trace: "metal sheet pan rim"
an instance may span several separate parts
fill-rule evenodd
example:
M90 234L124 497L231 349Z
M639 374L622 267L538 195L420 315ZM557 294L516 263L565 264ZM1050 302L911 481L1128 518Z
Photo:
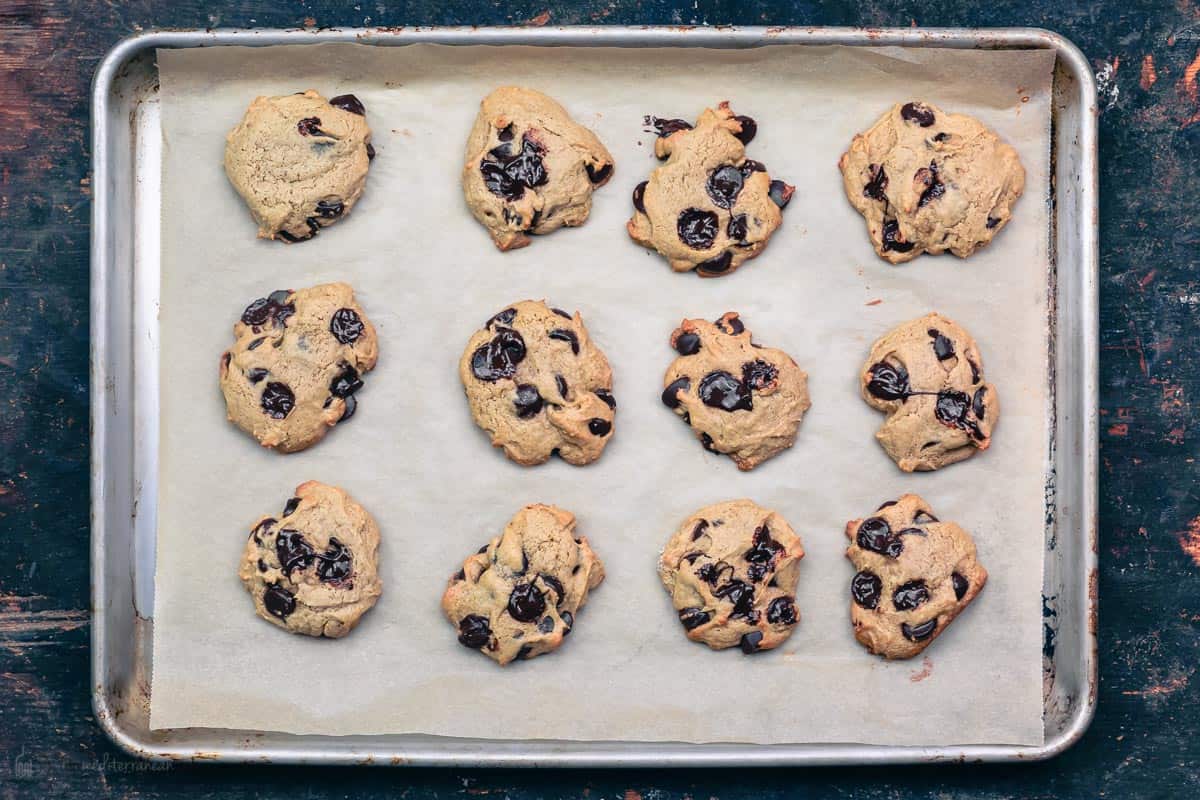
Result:
M162 30L137 34L118 43L98 65L92 88L92 150L95 158L91 256L92 636L92 699L97 721L115 744L131 755L147 759L278 763L393 764L441 766L570 766L585 767L870 764L941 761L1034 761L1056 756L1080 739L1094 716L1097 675L1096 594L1090 585L1097 568L1097 493L1098 369L1096 88L1087 60L1074 44L1052 31L1034 28L976 29L930 28L548 26L540 28L415 27L354 29L228 30ZM1070 228L1079 252L1071 264L1057 267L1078 270L1077 312L1078 363L1074 365L1078 404L1068 411L1083 449L1075 466L1080 475L1080 491L1072 499L1084 538L1080 595L1075 598L1084 691L1064 727L1040 746L975 745L920 747L844 744L753 745L614 742L525 742L514 748L497 743L421 737L349 737L333 748L330 737L295 737L295 746L241 744L202 750L186 744L170 745L144 738L121 723L122 709L113 700L107 625L111 602L105 567L109 556L109 456L109 417L117 411L108 365L110 278L117 267L111 252L116 236L112 222L113 165L109 163L109 95L123 68L134 57L159 47L297 44L346 41L374 45L401 45L413 43L515 45L751 47L778 44L1054 49L1065 72L1076 81L1081 124L1075 132L1080 160L1079 211ZM397 742L387 746L372 743L384 738Z

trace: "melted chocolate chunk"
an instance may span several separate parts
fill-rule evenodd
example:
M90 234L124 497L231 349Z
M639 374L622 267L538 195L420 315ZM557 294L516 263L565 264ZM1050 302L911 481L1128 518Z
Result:
M703 564L696 571L696 576L709 585L715 587L725 579L734 577L735 571L733 566L722 561ZM695 554L698 556L702 554Z
M740 168L742 171L745 178L756 172L766 172L766 168L765 165L758 161L751 159L744 159Z
M525 357L526 351L523 339L517 331L509 329L500 329L489 342L477 348L472 355L472 372L477 379L489 382L493 382L502 378L510 378L515 374L517 366Z
M540 573L539 576L556 594L559 602L565 597L564 587L558 579L552 575L545 573Z
M796 188L788 184L781 180L771 180L769 187L769 198L781 209L785 208L789 203Z
M729 412L740 410L752 411L753 405L750 390L746 385L726 371L714 371L705 376L699 384L699 394L703 404Z
M357 406L357 401L353 395L343 398L343 412L338 421L341 422L351 418L355 413Z
M851 594L855 603L864 608L869 609L877 608L882 589L882 580L876 575L868 571L860 571L853 577L851 585Z
M674 344L675 349L682 355L687 356L693 355L699 351L701 347L701 338L696 332L683 332L676 337Z
M897 505L898 501L894 500L889 500L891 501L886 501L879 506L877 510L882 510L885 508Z
M719 167L710 173L706 186L708 195L718 207L729 209L734 205L743 187L744 180L742 172L736 167L727 165Z
M490 192L507 200L512 201L522 198L525 191L548 182L548 177L542 160L543 148L529 137L528 133L523 136L521 150L513 155L511 144L504 144L492 149L479 165L486 186Z
M965 393L953 390L942 390L938 395L935 410L935 417L944 424L953 427L965 427L970 423L967 418L970 408L971 400Z
M776 380L778 373L777 367L761 359L744 364L742 369L743 381L747 386L754 390L762 390L768 387Z
M644 124L655 131L660 138L666 137L680 130L690 130L694 127L685 120L679 119L666 119L648 115L644 117Z
M241 321L245 324L257 328L265 325L269 322L276 326L285 325L286 319L295 313L294 304L286 303L291 292L287 290L278 290L263 298L259 298L247 306L241 317Z
M507 606L508 613L515 619L522 622L532 622L542 615L546 607L545 599L540 591L530 583L520 583L515 586L510 595Z
M767 621L772 624L793 625L797 623L798 619L798 615L796 607L791 597L783 596L772 600L767 609Z
M331 393L335 396L340 398L344 398L348 397L361 389L364 385L356 369L346 364L343 371L332 380L329 388Z
M686 630L692 630L708 622L711 617L710 613L698 607L689 607L681 610L678 613L679 618Z
M369 141L365 146L367 155L369 160L373 160L376 156L376 152L374 147Z
M266 610L283 621L295 611L296 603L294 595L286 589L277 585L271 585L266 588L263 595L263 602Z
M292 391L286 384L279 382L268 382L260 399L260 404L264 412L273 419L284 419L295 406L295 397Z
M697 269L702 272L709 274L721 274L728 271L732 263L732 255L729 251L725 251L715 258L705 261L697 265Z
M913 524L924 524L935 523L939 521L935 516L923 510L918 510L915 514L913 520Z
M663 404L672 409L678 408L679 404L678 393L681 391L687 391L690 387L690 379L687 377L681 377L674 381L665 388L661 396Z
M549 332L548 336L552 339L566 342L571 346L572 352L577 356L579 352L579 342L577 336L573 331L565 329L554 329Z
M955 348L952 340L935 329L930 329L926 332L933 340L932 344L935 354L939 361L943 361L955 356Z
M745 242L748 232L747 216L744 213L739 215L732 216L727 226L727 234L731 240L739 242Z
M336 200L319 200L316 206L316 215L325 219L335 219L343 214L345 207L343 201L335 199Z
M716 213L696 208L689 208L680 213L677 223L677 234L681 241L686 245L694 249L703 250L712 246L718 233L718 219Z
M343 94L335 97L329 100L329 104L333 106L357 115L365 116L365 108L359 99L354 94Z
M969 587L968 579L955 571L952 575L952 582L955 595L957 600L961 601L967 592Z
M753 631L742 635L740 642L740 647L745 654L752 654L756 652L760 649L760 645L763 635L761 631Z
M564 400L569 398L569 387L567 382L561 374L556 374L555 379L557 391Z
M993 229L1002 221L998 218L988 217L985 224L987 229Z
M320 128L321 120L316 117L302 118L297 124L297 129L301 136L311 136L324 135Z
M646 209L644 203L644 194L649 181L643 181L634 188L632 195L632 201L636 210L642 213L646 213Z
M756 136L758 127L756 122L753 118L743 115L738 115L734 117L741 124L741 129L739 133L734 134L744 145L748 145Z
M538 630L543 633L550 633L554 628L555 623L551 616L547 615L538 623Z
M614 166L610 163L606 163L601 165L598 169L591 164L587 164L585 168L590 181L594 184L598 184L604 181L611 173Z
M984 419L985 413L984 399L986 394L986 387L981 387L976 390L972 399L972 409L977 419L981 421Z
M709 524L707 520L701 520L694 526L691 538L692 541L696 541L700 536L704 535L709 527Z
M700 437L701 443L703 448L708 451L715 454L723 454L715 446L714 441L710 435L705 432L701 432ZM690 418L685 415L685 421L690 422Z
M596 436L601 437L608 435L611 431L612 426L610 422L601 418L591 418L588 423L589 432Z
M498 130L497 135L500 142L508 142L512 140L514 136L514 127L512 123L510 123L505 127Z
M341 308L332 315L330 326L330 331L341 344L352 344L360 338L366 328L356 311L349 308Z
M937 626L937 617L911 627L908 623L901 623L901 631L903 636L910 641L917 642L927 639L933 634Z
M490 625L487 618L479 615L472 614L460 619L458 641L463 645L472 649L479 649L489 644L491 637Z
M881 554L894 559L899 557L903 550L903 544L900 537L907 535L926 535L925 531L918 528L907 528L894 533L887 522L881 517L871 517L862 522L856 536L856 543L862 549Z
M897 611L906 611L914 609L929 600L929 593L924 580L914 580L906 583L897 588L893 594L893 605Z
M885 220L883 227L882 248L884 252L893 251L900 253L907 253L913 249L914 243L901 240L899 226L898 222L895 219Z
M938 175L938 169L936 163L931 161L928 169L919 170L916 174L916 178L922 182L925 187L918 201L918 208L922 207L942 196L945 191L945 187Z
M275 546L276 555L283 571L287 576L296 570L303 570L311 566L315 557L315 553L312 547L301 533L295 530L281 530L277 536Z
M247 371L246 376L249 381L253 384L256 384L260 382L268 376L269 371L263 368L252 368Z
M752 617L755 590L753 586L735 578L714 591L714 595L730 602L733 606L732 617Z
M783 551L783 546L771 537L767 526L763 525L756 530L752 539L752 546L742 555L745 560L753 564L761 563L768 564L773 562L779 552Z
M563 637L567 636L572 630L574 623L574 616L568 611L563 610L560 614L560 617L564 624Z
M886 196L885 191L888 184L888 177L882 165L870 164L871 175L863 190L863 195L872 199L880 201L886 201Z
M327 548L324 553L317 555L316 573L321 581L326 582L342 581L349 577L352 571L352 555L350 550L335 537L331 537Z
M616 409L616 402L611 392L605 389L598 389L593 391L594 394L612 409Z
M528 384L522 384L517 386L514 400L517 416L522 419L531 417L539 413L543 407L543 399L535 386Z
M886 401L904 400L913 394L907 370L903 365L893 365L886 362L878 362L870 368L870 378L867 385L868 392L873 396Z
M282 516L286 517L291 515L299 505L301 501L299 497L291 497L285 505Z
M910 102L903 105L900 112L902 118L906 121L915 122L922 127L929 127L933 125L935 121L935 116L931 110L923 104L919 102Z

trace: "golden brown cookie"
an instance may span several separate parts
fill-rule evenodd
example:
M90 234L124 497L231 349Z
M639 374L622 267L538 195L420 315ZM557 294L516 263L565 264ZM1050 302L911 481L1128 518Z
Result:
M462 182L466 203L477 220L486 227L500 251L523 247L530 243L529 234L547 234L563 226L581 226L590 214L593 191L611 178L614 159L593 132L575 122L559 103L542 93L525 88L510 86L497 89L483 99L478 116L468 138Z
M1023 191L1025 173L1015 150L979 121L966 115L947 113L930 104L915 101L894 106L865 133L856 135L839 162L847 198L866 220L871 241L878 255L894 264L910 260L924 252L936 254L947 250L964 259L991 241L1010 219L1012 206Z
M736 312L728 312L714 323L698 319L687 319L671 334L671 344L680 355L665 372L662 402L688 423L708 451L730 456L741 470L749 470L793 445L800 422L811 404L807 392L807 376L784 351L757 346Z
M709 505L686 519L668 543L661 556L657 570L689 639L700 641L717 650L739 645L747 654L780 646L792 633L800 617L794 598L804 551L799 537L779 514L744 499Z
M695 270L702 277L715 277L732 273L747 260L760 254L782 220L781 210L789 202L795 187L769 177L763 164L745 157L745 146L756 136L757 124L749 117L735 115L726 101L714 109L705 109L694 127L682 119L645 118L657 133L655 155L666 163L652 171L650 178L637 186L633 194L634 215L627 224L628 234L637 242L662 254L676 272Z
M228 418L264 445L286 453L305 449L323 438L332 426L351 417L358 406L354 395L364 385L360 377L375 366L379 349L375 330L355 300L353 289L345 283L330 283L296 291L279 290L250 304L234 326L235 344L221 356L220 385L226 401Z
M347 635L382 594L378 572L379 530L373 518L343 490L313 480L296 487L295 496L286 502L281 516L265 516L252 525L239 568L239 577L253 599L258 616L293 633L338 638Z
M259 237L294 242L308 239L349 212L363 193L369 162L375 156L362 102L350 93L327 100L314 90L291 95L255 98L242 120L228 135L224 162L228 178L245 201L257 224Z
M613 433L616 403L612 394L612 372L605 356L590 338L580 315L547 306L545 302L528 300L512 304L489 319L469 340L460 361L460 374L474 421L490 435L494 446L503 448L509 459L526 466L543 463L556 453L573 465L585 465L599 458Z
M977 560L975 545L969 534L955 523L939 521L922 497L908 493L897 500L884 503L871 518L851 520L845 530L851 543L845 554L857 571L851 583L851 620L857 639L872 653L890 659L910 658L922 652L974 599L986 584L987 572Z
M471 649L477 649L503 666L515 659L528 659L557 649L575 626L578 611L586 602L589 591L597 587L604 578L604 567L591 549L586 538L575 531L575 516L568 511L549 505L536 504L524 507L508 523L503 532L465 561L462 568L450 579L442 599L443 612L458 632L458 642Z
M963 327L935 312L896 327L875 342L860 375L861 394L870 406L889 415L875 436L888 454L904 472L933 470L965 459L988 446L1000 412L996 387L984 381L982 360L975 342Z

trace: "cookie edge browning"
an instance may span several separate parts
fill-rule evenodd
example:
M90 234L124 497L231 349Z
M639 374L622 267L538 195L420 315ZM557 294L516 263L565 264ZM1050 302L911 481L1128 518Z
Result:
M774 634L766 620L766 613L762 615L760 624L753 627L764 634L754 653L777 649L792 637L803 618L796 592L799 584L799 567L806 554L800 534L796 532L786 518L776 510L767 508L745 497L706 505L689 514L670 537L659 555L657 567L658 576L667 594L670 605L677 616L682 609L675 606L675 582L673 576L690 547L691 537L698 523L720 515L720 509L748 503L767 520L779 520L793 540L794 550L784 543L784 556L793 558L796 571L796 582L790 587L781 586L792 599L796 612L796 622L788 627L782 635ZM728 650L739 646L738 641L722 647L705 640L700 631L709 629L712 620L692 629L684 628L685 637L692 642L702 643L714 651ZM779 527L773 524L768 528L773 538Z
M884 427L895 411L903 407L903 401L885 400L873 396L868 389L872 367L879 361L874 358L875 352L883 340L899 329L918 323L922 326L940 321L961 331L973 346L976 366L981 377L985 376L984 360L974 337L964 326L937 311L930 311L920 317L909 319L892 326L873 341L859 375L860 395L870 408L885 415L873 436L889 458L902 471L906 473L935 471L966 460L990 447L993 433L998 423L1001 411L1000 396L994 384L984 379L980 386L987 389L984 402L987 413L985 419L988 430L983 440L968 436L968 444L947 452L941 464L934 466L923 460L907 458L896 459L883 443Z
M971 534L955 522L939 519L936 524L952 525L970 542L973 555L974 569L969 577L968 588L962 599L958 600L951 613L936 616L938 623L931 635L925 639L918 641L902 638L909 645L905 650L879 651L874 649L865 633L865 627L856 617L870 612L860 608L853 598L849 599L851 625L856 639L870 654L881 657L889 661L901 661L910 659L920 654L948 629L953 621L970 606L986 585L989 573L979 560L974 538ZM858 568L850 555L855 545L858 528L868 517L850 520L846 525L845 534L850 543L845 552L845 556L857 574ZM897 504L913 498L924 507L929 509L929 504L919 495L907 492L896 499Z
M1018 170L1015 184L1012 188L1012 198L1004 209L999 222L991 231L990 237L964 253L950 248L932 251L914 246L909 251L883 250L882 228L878 240L871 230L871 223L865 210L867 206L861 201L862 175L855 175L853 182L848 169L851 153L857 149L865 152L867 136L893 116L898 114L905 103L895 103L886 111L864 132L856 133L852 138L850 144L838 160L838 168L842 175L844 190L851 207L861 215L868 230L868 238L876 255L894 266L914 260L923 254L938 255L948 251L964 260L990 244L1012 218L1012 209L1024 193L1027 172L1016 149L993 128L970 114L949 113L934 105L923 101L909 101L917 102L941 116L965 117L979 124L997 141L999 147L1008 149Z
M458 577L460 573L465 574L472 561L498 545L508 527L524 514L544 511L550 513L572 538L580 549L581 561L589 555L593 567L589 572L588 577L575 610L575 615L586 606L589 594L604 581L607 575L603 562L591 547L588 537L576 531L577 518L572 512L552 504L532 503L522 507L507 520L502 531L488 540L482 549L473 553L461 562L459 570L448 578L440 603L443 614L457 636L461 623L452 616L450 607L457 594L455 587L466 579ZM547 650L524 658L513 657L505 659L484 647L470 649L477 650L501 667L520 660L531 660L539 656L553 653L562 646L566 633L560 633L555 645ZM572 625L569 631L574 631L576 626Z
M589 141L585 142L586 150L594 149L601 157L596 163L609 166L608 172L600 181L591 181L584 216L576 223L563 223L544 230L538 230L539 224L521 231L498 231L492 228L477 214L469 202L465 203L472 216L485 230L498 250L506 252L527 247L532 243L534 235L546 235L562 227L580 227L591 217L592 195L611 180L616 167L615 160L596 132L576 120L565 106L555 98L538 90L512 84L506 84L493 89L480 100L479 109L468 133L460 179L465 202L468 184L479 171L479 150L486 145L493 120L485 117L488 101L502 102L508 99L507 95L516 96L516 102L524 106L531 100L547 103ZM592 163L584 158L585 167ZM494 119L502 120L507 118L501 116ZM472 146L478 141L479 147Z
M271 241L282 241L288 244L297 243L315 238L319 231L346 217L364 194L371 161L374 155L372 144L372 131L366 120L366 114L358 115L331 104L329 99L314 89L310 88L303 91L285 95L258 95L253 99L237 122L225 137L225 149L222 162L228 181L242 200L256 227L256 238ZM272 101L290 97L300 95L309 99L320 100L338 112L362 116L362 123L365 129L363 154L366 158L366 165L361 182L353 196L342 198L343 210L333 220L317 215L312 215L316 229L309 223L307 235L293 235L293 240L281 235L285 229L265 226L266 220L261 220L253 210L248 187L245 192L242 185L232 175L230 164L230 150L236 134L241 130L246 119L256 107L271 105Z
M253 535L266 520L274 520L281 526L283 520L269 513L258 518L250 527L250 533L243 547L238 576L251 599L257 616L290 634L315 638L342 639L359 626L363 617L373 609L382 595L383 582L376 567L373 584L375 590L356 603L364 607L349 623L339 623L330 630L328 622L319 633L293 629L286 622L267 611L261 592L255 592L254 580L258 575L251 565L253 558L247 557L256 552L256 546ZM303 499L312 494L328 494L338 497L340 502L352 513L361 514L365 528L374 540L374 551L377 557L382 540L377 522L371 514L347 492L343 488L315 480L307 480L297 486L292 496Z

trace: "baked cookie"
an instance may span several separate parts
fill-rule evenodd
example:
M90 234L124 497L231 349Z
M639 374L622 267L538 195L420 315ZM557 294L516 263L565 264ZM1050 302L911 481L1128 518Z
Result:
M507 458L526 466L541 464L556 453L573 465L585 465L600 457L612 433L616 404L612 394L612 373L607 359L590 338L580 316L547 306L543 301L520 301L494 315L469 340L460 362L460 375L475 423L490 434L493 445L504 449Z
M511 86L499 88L484 98L467 143L462 182L466 203L477 220L487 228L497 247L503 251L524 247L530 243L529 234L547 234L563 226L581 226L590 214L593 191L611 178L614 163L611 155L593 132L575 122L560 104L543 93Z
M933 470L965 459L990 445L992 431L998 421L999 401L995 387L983 380L983 363L975 341L965 329L935 312L898 326L875 342L860 375L861 394L870 406L889 415L875 436L888 454L904 472Z
M477 649L503 666L515 659L529 659L557 649L575 625L575 618L590 592L604 580L604 568L584 537L575 532L575 515L554 506L536 504L523 507L508 523L503 532L465 561L462 568L450 578L442 599L442 610L458 632L458 641L468 648Z
M795 601L800 561L805 554L800 539L780 515L745 499L709 505L689 517L672 537L661 555L658 571L689 639L700 641L717 650L739 645L746 654L777 647L791 635L800 617Z
M229 419L264 445L286 453L302 450L322 439L332 426L352 416L357 408L354 393L363 387L361 376L376 365L378 346L375 330L355 300L353 289L345 283L330 283L296 291L279 290L248 305L234 328L235 344L222 355L219 374Z
M728 274L761 252L782 221L781 209L789 203L795 187L769 177L763 164L745 157L745 146L756 136L757 124L748 116L735 116L726 101L714 109L705 109L694 127L684 120L646 117L645 122L658 134L654 155L666 162L633 190L634 215L627 224L628 234L638 243L661 253L676 272L696 270L702 278Z
M728 312L715 322L687 318L671 335L671 344L680 355L666 371L661 401L690 425L707 451L729 455L741 470L749 470L793 445L800 421L811 404L807 392L807 376L784 351L757 346L736 312Z
M851 543L845 554L858 572L852 580L850 614L856 638L872 653L890 659L911 658L925 649L983 589L988 573L976 559L976 548L970 535L955 523L939 521L922 497L908 493L895 501L885 502L872 517L849 521L845 532Z
M932 105L915 101L896 105L863 134L857 134L839 162L848 199L865 218L874 248L881 257L894 264L910 260L924 252L937 254L948 250L963 259L988 243L1010 219L1012 206L1023 191L1025 173L1015 150L979 121L966 115L946 113Z
M342 489L310 480L298 486L279 517L265 515L252 526L239 567L239 577L250 594L260 617L293 633L338 638L348 634L382 594L378 572L379 530L373 518Z
M241 122L228 134L225 155L225 170L233 186L244 199L258 227L258 238L281 239L289 243L313 238L323 227L333 224L354 206L364 189L369 162L375 155L363 105L352 93L327 100L314 90L291 95L255 98Z

